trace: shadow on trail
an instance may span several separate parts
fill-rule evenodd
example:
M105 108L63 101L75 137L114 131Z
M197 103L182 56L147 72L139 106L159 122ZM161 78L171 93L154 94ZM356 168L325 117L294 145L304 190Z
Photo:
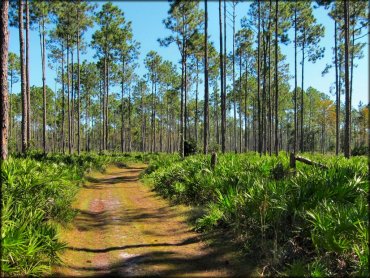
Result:
M97 229L103 229L108 228L108 226L130 225L130 223L146 223L150 224L152 222L160 223L172 218L176 218L184 214L176 211L172 208L160 207L151 212L145 211L145 209L128 209L120 208L113 210L102 210L98 212L94 212L85 210L77 210L78 213L73 222L73 224L77 229L81 231L85 231Z
M76 265L64 264L63 267L71 270L78 271L95 272L89 277L146 276L169 276L184 275L193 277L200 273L214 273L225 268L230 269L232 273L241 274L246 277L252 276L254 268L245 262L237 261L228 261L229 256L225 257L225 254L235 253L236 247L227 238L226 233L212 234L199 234L189 233L191 229L187 226L181 228L176 226L168 227L168 223L175 223L180 216L193 223L194 214L202 213L198 211L190 212L181 212L174 206L158 206L150 205L150 199L157 198L157 194L153 192L145 192L140 199L141 206L131 208L125 207L124 203L111 207L103 204L97 211L85 210L78 210L78 214L72 223L78 231L101 231L116 226L134 227L140 223L142 228L139 232L144 235L158 237L155 241L141 242L135 244L119 245L102 248L95 248L68 246L67 249L74 252L85 252L87 258L89 254L103 255L115 251L119 251L116 261L103 265L92 265L90 261ZM129 184L138 180L138 175L126 176L117 176L117 172L113 178L89 178L90 184L83 187L87 189L132 188L138 185ZM193 249L192 244L199 244L201 240L206 241L211 245L201 244L200 253L188 256L183 249ZM173 238L182 236L182 240L174 243ZM133 168L127 171L139 172L143 169ZM54 273L59 277L63 277L64 273ZM165 230L153 228L162 226L166 227ZM167 241L168 234L173 237ZM127 254L125 250L132 250Z
M97 273L91 277L107 277L148 276L148 270L151 270L150 277L169 277L186 274L187 277L192 277L200 272L208 271L211 272L225 267L230 265L230 262L223 260L222 255L216 252L209 252L204 255L194 256L186 258L174 252L162 251L154 251L152 252L148 252L117 261L117 262L108 266L87 266L79 267L69 266L70 269L81 271L93 271ZM245 277L248 277L250 273L244 273ZM144 268L146 272L141 272Z
M147 247L155 247L176 246L183 246L192 244L200 242L200 238L198 236L194 236L196 237L189 238L178 243L160 243L144 244L128 245L111 247L107 248L97 249L86 248L68 247L66 248L75 251L84 252L99 253L103 253L113 251L131 249Z

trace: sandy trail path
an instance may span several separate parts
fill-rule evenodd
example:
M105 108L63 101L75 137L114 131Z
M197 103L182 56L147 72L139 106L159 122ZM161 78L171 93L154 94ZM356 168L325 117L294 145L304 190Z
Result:
M236 272L240 275L247 276L251 275L250 268L239 262L234 265L233 254L229 254L222 249L211 247L203 241L198 233L194 232L186 222L189 212L188 208L181 206L172 206L153 192L148 187L141 184L139 180L139 174L146 166L136 165L126 168L119 168L115 166L110 166L105 173L94 173L78 194L74 207L78 210L78 214L71 225L61 230L62 240L68 243L67 249L61 256L64 265L53 267L53 276L84 276L184 276L188 277L201 276L229 276Z

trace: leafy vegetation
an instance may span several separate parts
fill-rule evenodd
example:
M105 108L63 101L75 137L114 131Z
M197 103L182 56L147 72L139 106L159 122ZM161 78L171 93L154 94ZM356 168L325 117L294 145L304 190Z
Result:
M104 154L100 155L91 153L80 155L43 154L38 152L30 152L26 158L16 157L10 158L2 164L1 172L2 190L2 232L1 236L2 254L1 267L4 275L31 276L38 276L49 271L52 263L58 262L58 252L62 251L66 246L58 237L58 226L65 224L73 219L75 213L71 205L82 181L85 172L97 169L103 171L107 163L116 163L121 166L125 166L127 162L149 160L151 155L139 154Z
M368 275L368 222L366 197L369 185L367 181L367 165L365 157L355 157L349 160L342 157L332 157L321 155L304 154L328 166L328 170L302 164L298 162L295 176L289 169L289 158L282 151L277 157L261 156L251 153L239 155L227 154L219 156L219 162L213 171L210 166L210 156L198 155L181 160L178 156L168 156L152 162L149 172L146 176L152 180L155 189L162 195L176 202L200 205L206 207L204 215L195 221L197 230L222 229L231 231L242 244L244 251L251 253L263 264L268 266L264 273L275 274L320 276L343 275Z

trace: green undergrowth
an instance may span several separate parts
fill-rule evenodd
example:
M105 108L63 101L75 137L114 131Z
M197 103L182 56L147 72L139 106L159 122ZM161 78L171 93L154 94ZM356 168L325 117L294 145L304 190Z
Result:
M231 232L247 254L252 255L265 270L265 274L286 276L368 276L368 205L366 201L369 185L367 181L368 170L366 157L354 157L348 160L342 157L336 157L314 154L303 154L303 156L328 166L327 170L297 162L297 171L295 175L289 168L289 158L283 151L278 157L262 156L252 153L238 155L232 154L219 155L216 167L212 170L210 166L210 156L200 155L189 156L182 161L178 155L170 155L152 160L144 178L151 180L155 190L165 197L175 202L207 207L206 213L197 219L195 228L201 231L215 229L223 229Z
M51 154L46 155L34 151L29 153L24 157L16 154L3 163L1 169L2 198L1 235L1 246L2 250L1 266L2 276L38 276L50 273L51 265L59 261L58 254L67 246L58 238L58 226L63 225L71 221L75 215L75 211L70 207L84 179L84 174L92 170L104 171L106 165L114 163L122 167L134 162L148 162L159 154L145 154L135 153L131 154L105 153L101 154L91 153L84 153L79 156L75 155Z

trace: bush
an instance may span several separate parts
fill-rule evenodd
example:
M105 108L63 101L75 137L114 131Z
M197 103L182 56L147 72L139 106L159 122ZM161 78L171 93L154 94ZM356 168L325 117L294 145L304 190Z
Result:
M184 156L186 156L193 155L197 153L197 143L192 139L188 140L185 140L184 143Z
M352 150L352 156L360 156L369 155L369 151L368 146L362 145L361 145L354 147Z
M321 273L325 275L354 275L369 276L367 244L368 240L367 195L369 185L367 181L368 170L366 157L354 157L350 159L314 154L303 154L307 157L330 167L326 170L297 162L297 175L289 174L289 158L282 151L277 157L263 156L253 153L219 155L217 164L214 170L210 170L209 155L196 155L180 160L168 160L157 164L147 176L153 180L155 190L164 196L178 202L207 207L205 214L196 220L196 229L203 230L226 228L234 233L236 239L240 240L245 252L253 252L253 256L272 266L266 273L276 276L280 273L305 275L309 276Z

